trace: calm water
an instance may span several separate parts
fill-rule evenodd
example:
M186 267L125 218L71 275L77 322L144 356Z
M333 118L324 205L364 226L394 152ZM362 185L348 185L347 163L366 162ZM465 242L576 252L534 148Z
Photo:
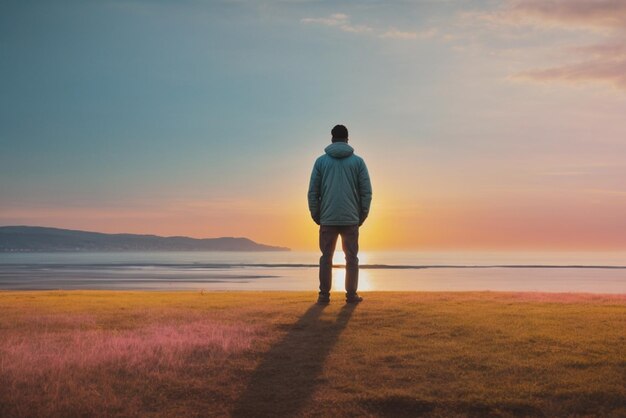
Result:
M317 286L317 270L318 252L159 252L139 253L125 252L121 253L0 253L0 289L64 289L237 290L315 290ZM359 289L364 290L467 290L626 293L626 252L613 253L431 252L364 252L360 257L361 265ZM340 267L334 270L334 290L342 290L344 272ZM334 260L336 264L343 264L343 254L338 252Z

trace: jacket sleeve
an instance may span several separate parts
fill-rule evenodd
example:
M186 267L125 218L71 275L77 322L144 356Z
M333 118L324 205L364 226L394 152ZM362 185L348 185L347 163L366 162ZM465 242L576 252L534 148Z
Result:
M359 183L360 209L361 211L360 218L361 216L361 223L366 219L369 214L372 197L372 188L370 179L367 167L363 160L358 175Z
M313 168L310 179L308 193L308 204L311 216L315 222L319 224L320 216L320 199L321 195L320 191L321 183L321 172L317 160Z

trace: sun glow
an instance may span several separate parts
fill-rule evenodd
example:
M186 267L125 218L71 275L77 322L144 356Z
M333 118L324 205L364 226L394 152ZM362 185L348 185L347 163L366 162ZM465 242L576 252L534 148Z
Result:
M345 270L342 266L341 268L333 268L333 274L332 291L341 292L345 292ZM374 290L370 278L370 272L366 270L360 269L359 274L358 291L369 291Z
M333 265L342 267L333 267L333 275L332 290L335 291L341 292L345 291L345 255L343 251L339 250L335 252L333 259ZM359 280L358 289L364 291L373 290L371 281L369 271L361 269L359 271ZM368 257L367 253L359 253L359 264L362 265L367 263Z
M345 265L345 253L341 250L336 250L333 257L333 265ZM358 256L359 262L360 265L367 264L369 258L367 252L359 252Z

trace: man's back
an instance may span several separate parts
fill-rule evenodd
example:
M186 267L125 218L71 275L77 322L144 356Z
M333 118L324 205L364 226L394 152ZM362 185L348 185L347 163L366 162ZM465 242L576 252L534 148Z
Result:
M315 163L312 171L308 194L309 209L314 220L318 223L324 225L360 225L368 215L372 196L372 191L368 171L363 159L354 154L354 149L345 142L335 142L325 148L325 154L318 158Z
M336 125L331 131L333 143L325 148L325 154L317 159L312 170L308 193L308 204L312 218L319 226L319 242L321 253L319 275L320 289L317 303L326 304L330 302L330 292L332 285L332 262L338 237L341 236L346 262L345 286L347 303L359 303L364 299L357 294L358 284L358 274L359 228L368 216L372 195L371 184L367 168L363 160L354 154L354 150L348 143L348 129L342 125Z

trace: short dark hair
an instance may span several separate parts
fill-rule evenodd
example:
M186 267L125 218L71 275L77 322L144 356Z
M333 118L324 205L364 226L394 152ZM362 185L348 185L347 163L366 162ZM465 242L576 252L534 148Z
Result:
M336 140L340 140L339 141L348 139L348 129L343 125L335 125L331 131L333 142Z

